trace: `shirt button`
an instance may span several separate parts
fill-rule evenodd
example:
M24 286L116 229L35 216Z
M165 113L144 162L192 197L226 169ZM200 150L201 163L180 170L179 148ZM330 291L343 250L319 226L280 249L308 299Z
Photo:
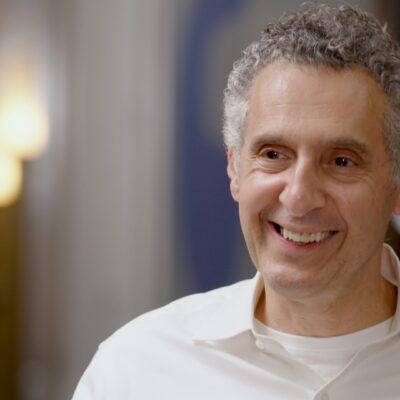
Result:
M326 393L322 393L320 396L320 400L330 400L329 395Z
M257 348L261 350L264 350L265 347L262 341L260 340L256 340L255 345L256 343Z

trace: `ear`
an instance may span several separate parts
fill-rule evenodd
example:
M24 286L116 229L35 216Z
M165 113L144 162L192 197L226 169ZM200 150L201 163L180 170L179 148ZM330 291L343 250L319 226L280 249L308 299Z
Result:
M239 181L238 172L235 167L236 161L236 157L239 157L238 156L233 148L229 148L227 154L227 173L230 179L230 188L231 194L234 200L238 202L239 196Z
M394 204L393 213L397 215L400 215L400 188L397 188L396 191L395 196L395 200Z

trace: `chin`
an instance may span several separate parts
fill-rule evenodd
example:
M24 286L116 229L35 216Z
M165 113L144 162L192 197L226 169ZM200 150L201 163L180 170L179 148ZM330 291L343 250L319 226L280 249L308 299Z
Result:
M301 276L292 273L290 274L284 273L273 274L269 273L265 274L261 273L264 277L264 282L267 290L271 290L277 294L277 295L295 300L311 296L320 290L323 285L322 281L317 281L315 275L301 274Z

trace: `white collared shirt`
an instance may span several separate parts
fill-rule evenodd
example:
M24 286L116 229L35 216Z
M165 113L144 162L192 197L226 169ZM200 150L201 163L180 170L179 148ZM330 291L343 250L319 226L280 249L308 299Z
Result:
M400 399L400 296L398 296L397 310L388 335L359 349L343 370L332 379L325 381L320 375L291 355L272 337L260 341L254 331L254 310L263 287L262 278L258 273L254 278L226 287L180 299L166 306L137 318L122 328L100 345L99 349L78 385L73 400L151 400L160 399L173 400L222 399L237 400L241 399L262 400L360 400L379 399L389 400ZM382 260L382 275L394 285L400 286L400 263L391 248L385 244Z

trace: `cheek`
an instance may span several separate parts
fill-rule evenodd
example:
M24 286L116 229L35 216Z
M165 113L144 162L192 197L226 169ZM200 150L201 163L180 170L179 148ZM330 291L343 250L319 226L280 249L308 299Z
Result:
M347 230L355 239L364 241L366 237L374 236L379 237L385 234L387 224L391 214L391 200L390 196L384 196L385 191L383 189L374 191L354 187L335 199L338 207L339 211L347 226ZM373 231L374 235L366 235L366 231Z
M284 184L278 178L261 173L255 174L243 181L240 189L239 206L243 215L259 215L259 213L267 209L277 206L280 192L283 190Z
M265 241L265 223L262 218L262 213L271 214L279 207L279 195L282 185L275 179L266 179L266 175L262 176L253 176L245 181L242 181L242 186L240 191L239 210L240 222L249 253L252 260L255 265L259 265L258 252Z

